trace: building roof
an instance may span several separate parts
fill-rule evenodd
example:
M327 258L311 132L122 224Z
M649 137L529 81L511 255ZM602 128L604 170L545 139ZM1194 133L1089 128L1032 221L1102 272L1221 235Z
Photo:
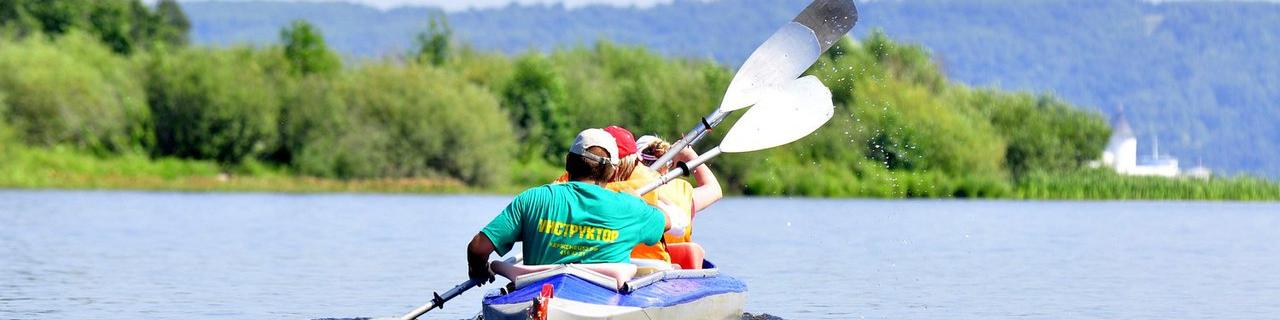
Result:
M1112 132L1112 139L1121 139L1136 138L1130 125L1124 113L1124 108L1120 107L1114 115L1111 122Z

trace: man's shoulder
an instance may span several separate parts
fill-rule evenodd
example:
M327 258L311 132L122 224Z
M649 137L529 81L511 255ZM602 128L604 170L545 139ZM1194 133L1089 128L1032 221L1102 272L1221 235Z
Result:
M539 196L543 196L555 193L557 189L562 189L566 187L566 183L549 183L530 188L523 191L516 197Z
M547 184L530 188L523 191L517 195L512 199L512 203L520 203L527 206L531 205L534 206L543 205L550 202L557 197L557 190L564 187L559 184Z

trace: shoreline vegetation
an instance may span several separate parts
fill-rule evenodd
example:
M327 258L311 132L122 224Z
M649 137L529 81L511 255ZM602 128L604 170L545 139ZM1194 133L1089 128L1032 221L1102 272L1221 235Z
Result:
M321 32L303 20L282 29L279 46L212 48L187 45L189 24L176 1L161 0L152 8L136 0L100 0L65 6L50 1L11 0L0 14L0 188L129 189L203 191L510 193L554 179L572 136L582 128L620 124L639 134L655 133L672 140L716 104L733 75L732 69L709 60L664 57L645 48L608 43L512 55L480 52L455 41L445 19L436 16L406 55L367 61L344 60L326 46ZM809 70L832 89L837 115L815 134L780 148L723 157L711 163L729 195L775 196L913 198L1102 199L1280 200L1280 183L1246 177L1200 179L1125 177L1086 165L1099 157L1110 132L1102 116L1050 96L969 87L947 80L925 48L893 42L879 31L860 40L844 37ZM696 149L707 150L728 130L717 130ZM731 128L736 118L731 116L720 128Z
M112 156L105 158L61 147L49 148L11 148L2 149L8 160L0 165L0 189L124 190L147 191L213 192L329 193L418 193L441 194L516 194L521 186L481 188L470 186L458 180L443 178L388 178L352 180L299 176L280 169L264 167L260 164L246 164L230 171L215 162L192 160L168 159L154 160L142 155ZM1017 184L1005 194L984 198L1014 200L1196 200L1274 201L1280 198L1275 183L1252 177L1198 179L1194 178L1124 177L1105 170L1092 169L1066 174L1037 174ZM852 195L861 198L955 198L910 196L902 189L897 195ZM790 196L790 194L756 195L757 196ZM531 179L530 186L540 183Z

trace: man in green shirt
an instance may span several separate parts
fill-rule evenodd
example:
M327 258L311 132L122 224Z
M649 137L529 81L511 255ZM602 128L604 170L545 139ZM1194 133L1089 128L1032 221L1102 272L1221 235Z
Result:
M569 175L569 183L549 184L529 189L516 196L508 206L473 238L468 247L469 276L474 279L492 279L488 267L488 256L495 251L500 255L505 255L515 242L522 241L525 264L532 265L579 263L625 263L630 261L631 250L639 243L652 245L660 241L665 230L673 229L666 213L648 205L641 199L632 195L608 190L603 187L616 169L618 150L613 136L601 129L588 129L580 132L566 157L566 170ZM686 222L677 220L676 231L682 232ZM662 208L674 212L678 208Z

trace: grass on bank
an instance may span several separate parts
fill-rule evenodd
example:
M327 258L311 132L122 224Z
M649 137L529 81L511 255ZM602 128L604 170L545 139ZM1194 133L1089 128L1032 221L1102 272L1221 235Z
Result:
M281 169L269 167L255 162L246 163L233 168L225 168L212 161L187 160L170 158L152 159L144 155L132 154L98 156L64 147L39 148L0 144L0 188L103 189L206 191L332 192L438 193L450 193L492 191L499 190L477 190L453 179L433 179L429 178L341 180L298 176Z
M1063 173L1032 173L1019 180L1015 188L1017 198L1032 199L1093 200L1097 199L1120 200L1231 200L1254 201L1280 201L1280 183L1247 176L1198 178L1184 177L1175 178L1124 176L1103 169L1090 169Z

